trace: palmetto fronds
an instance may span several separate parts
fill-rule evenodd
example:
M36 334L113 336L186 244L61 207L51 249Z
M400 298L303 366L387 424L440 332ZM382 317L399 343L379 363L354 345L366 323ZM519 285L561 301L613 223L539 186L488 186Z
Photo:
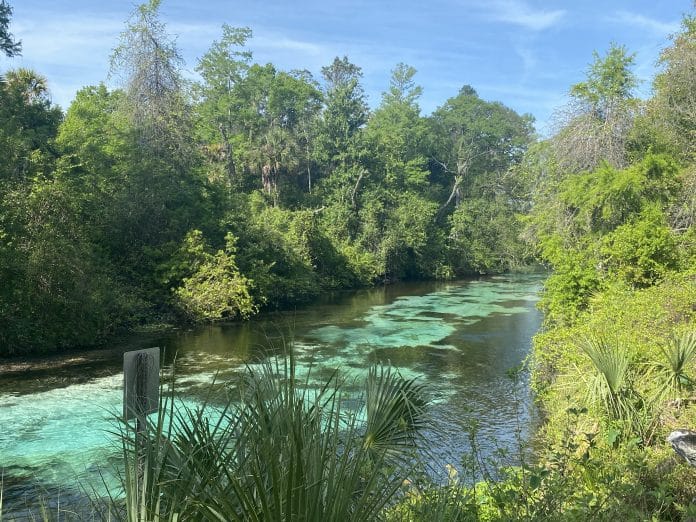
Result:
M659 394L660 398L680 399L687 388L693 385L694 380L687 372L696 360L696 332L691 331L671 338L665 347L660 347L664 360L657 363L656 368L662 376Z
M630 399L631 391L628 383L630 358L628 351L619 345L612 345L605 338L599 337L586 338L581 347L584 352L591 360L596 372L589 390L591 401L601 405L611 419L620 420L627 420L631 415L633 410Z
M129 512L165 520L290 520L314 521L378 519L400 489L403 481L414 471L415 461L405 457L412 455L418 443L418 428L424 424L424 389L412 380L405 380L390 368L370 369L364 393L357 403L365 406L358 410L346 408L348 396L335 374L320 388L296 377L293 360L290 356L284 363L265 363L260 371L248 371L240 398L219 398L196 408L171 408L167 418L160 414L160 423L147 432L144 474L139 489L148 491L130 500ZM137 446L130 437L123 437L130 477L128 487L134 488L133 476L138 465ZM357 404L351 395L349 405Z
M414 449L416 437L419 429L423 427L425 400L425 387L412 379L408 380L404 379L392 370L383 367L377 368L372 367L368 373L366 395L366 431L364 437L364 447L370 451L379 454L386 452L393 455Z

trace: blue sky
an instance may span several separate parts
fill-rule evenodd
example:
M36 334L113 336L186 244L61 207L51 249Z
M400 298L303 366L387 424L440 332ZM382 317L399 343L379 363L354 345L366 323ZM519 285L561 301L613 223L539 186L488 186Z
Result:
M403 61L419 70L415 80L425 89L420 102L424 114L429 114L466 84L472 85L483 99L501 101L518 112L534 114L539 132L548 133L554 109L564 104L570 85L582 80L595 50L602 54L613 41L636 53L636 72L643 81L640 94L648 97L659 51L668 44L668 35L678 30L682 14L694 12L693 0L431 0L427 1L405 0L245 0L163 0L161 14L186 60L186 75L192 77L198 59L221 33L221 24L250 27L255 34L249 45L259 63L271 62L281 69L309 69L318 79L321 67L344 55L364 70L364 86L372 108L378 105L394 65ZM23 41L23 57L11 59L0 58L0 70L18 66L34 68L48 78L54 101L66 109L78 88L107 80L110 53L138 1L64 0L8 0L14 10L11 31Z

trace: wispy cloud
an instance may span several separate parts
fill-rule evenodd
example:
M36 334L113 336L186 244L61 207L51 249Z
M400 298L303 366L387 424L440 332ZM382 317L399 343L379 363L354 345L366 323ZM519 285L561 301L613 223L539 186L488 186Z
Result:
M677 32L680 26L678 21L672 22L665 22L658 20L639 14L633 13L626 11L619 11L610 17L610 21L624 25L627 25L649 31L657 35L662 36Z
M222 33L222 23L218 24L214 23L193 23L176 21L165 24L167 32L173 34L178 38L192 36L210 38L219 38Z
M270 50L274 50L292 52L316 56L326 54L327 49L324 45L307 41L303 41L290 38L280 35L260 35L253 38L252 42L255 47Z
M15 27L15 34L23 40L23 57L40 62L65 63L73 63L86 60L90 62L103 61L108 54L110 49L116 44L117 37L123 26L122 21L100 17L76 19L68 16L18 21Z
M48 78L53 101L66 109L78 89L86 85L96 84L107 79L111 51L117 42L118 36L123 27L122 20L109 14L98 16L83 16L79 19L73 16L54 13L47 14L18 10L13 29L16 36L22 40L22 55L9 61L8 67L27 67L35 70Z
M557 25L564 18L566 10L542 10L533 8L528 4L521 0L492 0L485 4L489 11L490 15L493 20L520 26L531 31L541 31Z
M537 59L536 54L531 48L525 45L514 45L513 50L521 60L522 66L522 73L521 78L523 82L527 81L537 68L538 59Z

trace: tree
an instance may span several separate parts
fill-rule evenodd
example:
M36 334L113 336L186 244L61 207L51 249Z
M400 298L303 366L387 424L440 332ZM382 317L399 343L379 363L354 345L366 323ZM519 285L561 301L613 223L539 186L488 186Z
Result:
M108 93L104 88L84 94L74 114L76 120L87 119L86 126L105 138L104 143L95 143L94 137L87 137L83 147L79 138L83 133L79 124L70 126L62 140L87 154L82 166L74 174L85 180L97 180L100 191L97 199L104 205L99 220L106 224L98 240L110 261L117 268L126 282L142 291L150 302L162 302L170 289L163 288L156 275L157 267L166 261L186 233L195 224L205 230L202 222L208 210L203 194L207 188L199 170L200 157L193 138L193 126L180 72L181 61L178 52L159 15L160 0L152 0L137 8L128 23L112 56L112 72L122 81L123 93ZM88 164L96 167L95 172L84 169Z
M608 281L621 280L633 286L647 286L653 284L677 266L676 241L666 226L665 212L679 188L677 163L671 158L663 155L646 154L643 160L625 169L616 169L605 163L595 170L567 177L557 185L555 197L545 197L533 210L530 221L536 228L541 258L552 266L554 271L548 280L542 305L553 321L564 316L572 317L587 306L590 295Z
M507 179L516 174L512 167L520 162L533 137L532 118L528 115L521 116L499 102L488 102L481 99L472 87L464 86L456 97L450 99L433 113L430 122L433 142L431 156L432 178L439 187L439 204L438 221L446 215L449 222L449 262L459 274L502 269L517 260L515 255L501 255L501 251L516 252L520 250L515 244L503 244L501 240L519 242L517 236L521 228L513 215L521 208L520 197L514 190L515 185ZM478 222L482 219L504 224L510 230L505 234L482 237Z
M187 112L182 93L182 79L179 71L183 61L175 44L166 31L165 25L159 18L160 0L151 0L137 8L121 37L119 45L114 49L111 59L111 74L120 77L126 93L124 109L130 117L142 143L146 144L158 157L168 153L171 157L187 158L191 155L184 153L190 146L190 139L185 135L191 125L185 121Z
M651 114L669 134L671 138L677 145L680 153L692 160L696 154L696 16L684 16L681 31L672 36L672 45L663 50L658 61L663 70L656 76L654 83L655 93Z
M21 68L8 71L5 76L5 81L0 82L0 140L0 148L3 152L0 156L0 180L25 180L36 175L49 173L56 156L52 143L62 116L61 110L51 104L46 79L32 70Z
M182 249L186 252L193 273L188 277L184 278L181 285L173 291L177 305L189 320L207 322L238 316L246 318L258 310L249 292L252 282L240 274L236 262L236 238L229 232L225 239L225 249L212 254L206 251L202 233L197 230L193 230L186 235Z
M9 31L10 17L12 13L12 7L4 0L0 0L0 51L8 57L18 56L21 52L21 41L15 41L13 36Z
M239 94L240 104L237 114L238 124L243 134L244 157L248 167L260 179L263 192L272 198L274 205L279 203L281 178L296 178L300 174L303 161L311 161L306 155L305 128L318 114L320 107L320 93L311 79L304 72L295 72L289 73L277 70L270 64L262 66L255 64L249 68L247 75L239 85Z
M448 251L450 264L455 274L472 273L486 274L500 272L516 268L530 262L530 255L519 238L522 228L518 215L512 211L506 196L501 195L493 199L482 197L468 199L451 214L449 221Z
M364 131L367 158L363 161L370 175L361 176L352 188L350 206L357 215L356 239L361 248L374 255L378 275L386 280L420 277L425 274L431 275L441 252L440 237L433 218L437 211L437 204L427 194L429 170L426 156L427 128L425 120L421 118L418 100L422 90L414 81L415 69L402 63L393 69L388 90L383 93L381 103L371 116Z
M280 72L271 64L250 64L252 54L243 48L251 34L251 30L223 26L223 36L201 59L197 68L205 81L196 88L198 95L199 132L206 143L206 148L226 163L227 179L238 188L250 188L241 179L244 173L253 174L255 181L252 186L259 187L277 204L279 200L281 179L296 178L302 170L307 170L308 180L307 186L311 191L311 131L320 108L321 95L315 82L307 71Z
M323 119L319 135L319 153L322 163L326 163L329 173L333 172L339 166L344 170L354 166L359 155L359 131L366 124L368 116L368 109L363 88L360 83L362 72L360 68L352 63L344 56L341 60L337 56L331 64L322 68L322 75L325 81L324 92L325 105L323 113Z
M224 24L222 38L218 41L214 41L207 53L200 59L196 69L202 76L203 82L195 86L199 102L196 107L198 118L198 133L215 160L219 157L225 165L225 172L230 183L234 183L237 172L235 155L239 154L234 145L235 135L243 131L238 116L243 101L240 96L239 87L248 72L252 54L244 46L253 33L247 28L236 28Z
M621 280L634 287L647 287L655 284L664 278L666 274L678 268L679 258L676 239L666 224L665 217L659 205L649 205L635 219L620 226L602 238L600 250L603 260L602 266L613 279Z
M371 117L366 129L366 137L371 149L372 158L381 174L381 181L390 188L399 192L409 189L421 190L425 187L428 177L427 160L426 156L427 128L425 120L421 118L418 100L422 92L421 87L416 85L413 79L417 71L413 68L401 63L392 72L389 91L383 93L381 105Z
M612 44L604 58L595 51L594 61L588 68L587 79L572 86L570 90L570 104L557 115L559 129L552 141L560 166L568 172L577 172L594 169L602 160L617 168L624 168L627 164L627 142L637 108L637 102L633 95L638 82L632 70L635 63L635 54L629 54L625 47Z
M126 300L110 277L110 265L100 257L100 251L91 240L94 236L85 215L92 209L97 216L105 208L85 205L84 192L95 192L95 184L76 190L73 157L61 155L64 150L56 136L63 113L49 101L46 79L29 69L10 70L0 88L0 149L4 150L0 158L0 281L0 353L5 354L47 350L95 343L124 322L124 317L133 312L132 308L124 312Z
M435 171L440 181L446 183L451 189L441 207L442 214L453 201L456 208L467 195L482 191L492 195L501 187L499 179L513 165L520 161L527 146L532 140L533 132L531 115L520 116L499 102L487 102L481 99L472 87L464 86L456 97L450 99L433 113L431 120L434 143L432 152Z

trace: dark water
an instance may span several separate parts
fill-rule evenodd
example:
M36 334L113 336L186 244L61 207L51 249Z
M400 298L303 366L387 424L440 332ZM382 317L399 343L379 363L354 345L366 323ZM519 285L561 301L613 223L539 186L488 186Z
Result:
M47 368L19 373L6 372L0 363L0 466L4 475L4 513L36 501L42 494L50 507L61 498L64 504L79 496L77 484L101 491L103 476L109 482L118 463L119 451L113 435L114 418L122 407L122 350L153 346L165 348L168 362L176 352L179 388L195 403L196 391L216 377L233 382L246 365L255 366L265 355L292 347L298 361L300 377L306 375L311 365L310 380L322 381L334 368L350 380L361 381L371 363L386 362L397 368L406 377L417 377L429 385L433 399L429 414L438 430L427 433L438 468L446 463L457 465L469 448L467 429L475 420L483 453L490 453L497 447L514 448L516 431L526 438L533 428L534 414L524 377L516 386L507 371L523 362L529 351L531 338L542 320L535 307L542 275L520 275L451 283L411 283L329 296L306 308L267 316L250 322L135 338L93 355L55 361Z

